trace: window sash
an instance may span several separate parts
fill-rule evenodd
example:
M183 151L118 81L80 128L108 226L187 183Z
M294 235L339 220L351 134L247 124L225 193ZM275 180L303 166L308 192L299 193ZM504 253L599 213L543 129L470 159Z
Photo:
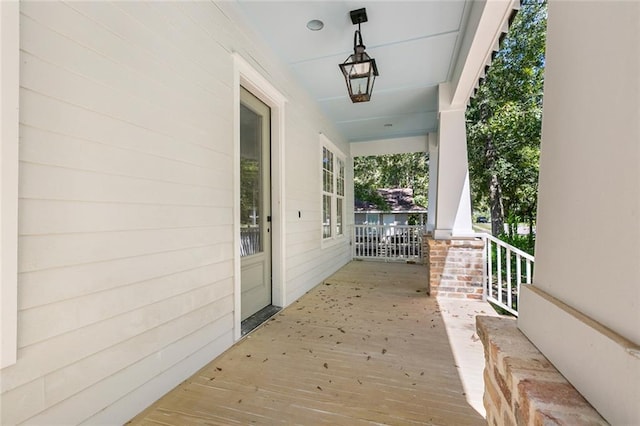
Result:
M323 194L323 238L329 238L332 236L331 217L332 195Z
M337 177L337 195L342 196L346 195L345 194L345 168L343 159L337 158L337 172L338 170Z
M328 147L323 142L322 149L322 236L323 240L328 240L344 235L344 216L345 208L344 204L345 188L345 160L334 153L333 149Z
M325 192L332 193L334 190L334 154L328 149L325 146L323 149L323 189Z
M336 234L339 235L343 235L343 205L344 199L339 197L338 197L336 201L337 201L336 206Z

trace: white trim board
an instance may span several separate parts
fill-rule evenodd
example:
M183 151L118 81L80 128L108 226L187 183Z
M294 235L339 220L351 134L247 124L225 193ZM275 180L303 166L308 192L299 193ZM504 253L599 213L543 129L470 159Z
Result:
M350 151L352 157L364 156L381 155L409 153L420 152L428 152L428 135L389 139L359 142L353 142L349 143Z
M0 368L14 364L17 359L17 273L18 201L18 171L19 157L18 150L19 128L19 2L1 1L0 6L0 40L2 56L0 62L0 228Z
M521 289L519 308L518 327L607 421L613 424L640 424L640 412L637 408L640 397L640 347L629 341L580 312L536 287L531 285L523 285ZM612 401L611 395L615 395Z

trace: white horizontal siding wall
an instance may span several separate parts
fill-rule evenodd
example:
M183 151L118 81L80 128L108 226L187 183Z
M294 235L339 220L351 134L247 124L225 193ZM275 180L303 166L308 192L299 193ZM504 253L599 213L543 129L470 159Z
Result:
M285 267L287 304L293 301L350 259L349 238L330 248L321 249L320 159L318 153L318 133L326 133L348 155L348 148L282 66L232 13L213 3L116 2L22 3L20 7L20 118L18 362L0 371L1 424L123 423L233 343L234 275L233 137L233 51L249 59L286 96L285 185Z
M347 195L344 202L348 208L344 217L346 228L343 237L339 243L320 248L321 230L318 225L322 222L321 178L322 174L320 140L319 136L310 125L305 129L288 129L288 138L298 142L287 146L286 161L290 175L297 176L286 181L286 191L290 198L287 202L290 220L287 226L287 251L289 255L287 262L287 280L288 300L294 300L310 289L309 283L318 283L345 264L344 259L351 257L350 237L353 222L352 173L352 167L347 167ZM291 123L303 122L307 119L301 111L292 111ZM342 152L348 155L348 147L338 146ZM334 143L334 139L329 139Z

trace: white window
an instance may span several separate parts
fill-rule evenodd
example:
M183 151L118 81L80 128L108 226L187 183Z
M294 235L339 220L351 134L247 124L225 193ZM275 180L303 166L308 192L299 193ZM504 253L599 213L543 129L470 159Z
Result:
M366 224L371 225L378 225L380 224L379 215L378 213L367 213L366 218Z
M322 162L322 236L323 240L328 240L338 238L344 236L345 194L345 164L344 155L325 137L321 134Z

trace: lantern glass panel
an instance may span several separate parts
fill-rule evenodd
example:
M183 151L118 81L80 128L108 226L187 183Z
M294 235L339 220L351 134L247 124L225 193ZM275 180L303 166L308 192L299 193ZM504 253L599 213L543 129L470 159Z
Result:
M368 76L371 70L371 63L368 61L361 63L356 63L351 69L350 75L354 77L359 76Z
M359 95L366 94L368 93L368 89L369 79L367 75L366 77L362 78L351 78L351 82L352 92L353 95Z

